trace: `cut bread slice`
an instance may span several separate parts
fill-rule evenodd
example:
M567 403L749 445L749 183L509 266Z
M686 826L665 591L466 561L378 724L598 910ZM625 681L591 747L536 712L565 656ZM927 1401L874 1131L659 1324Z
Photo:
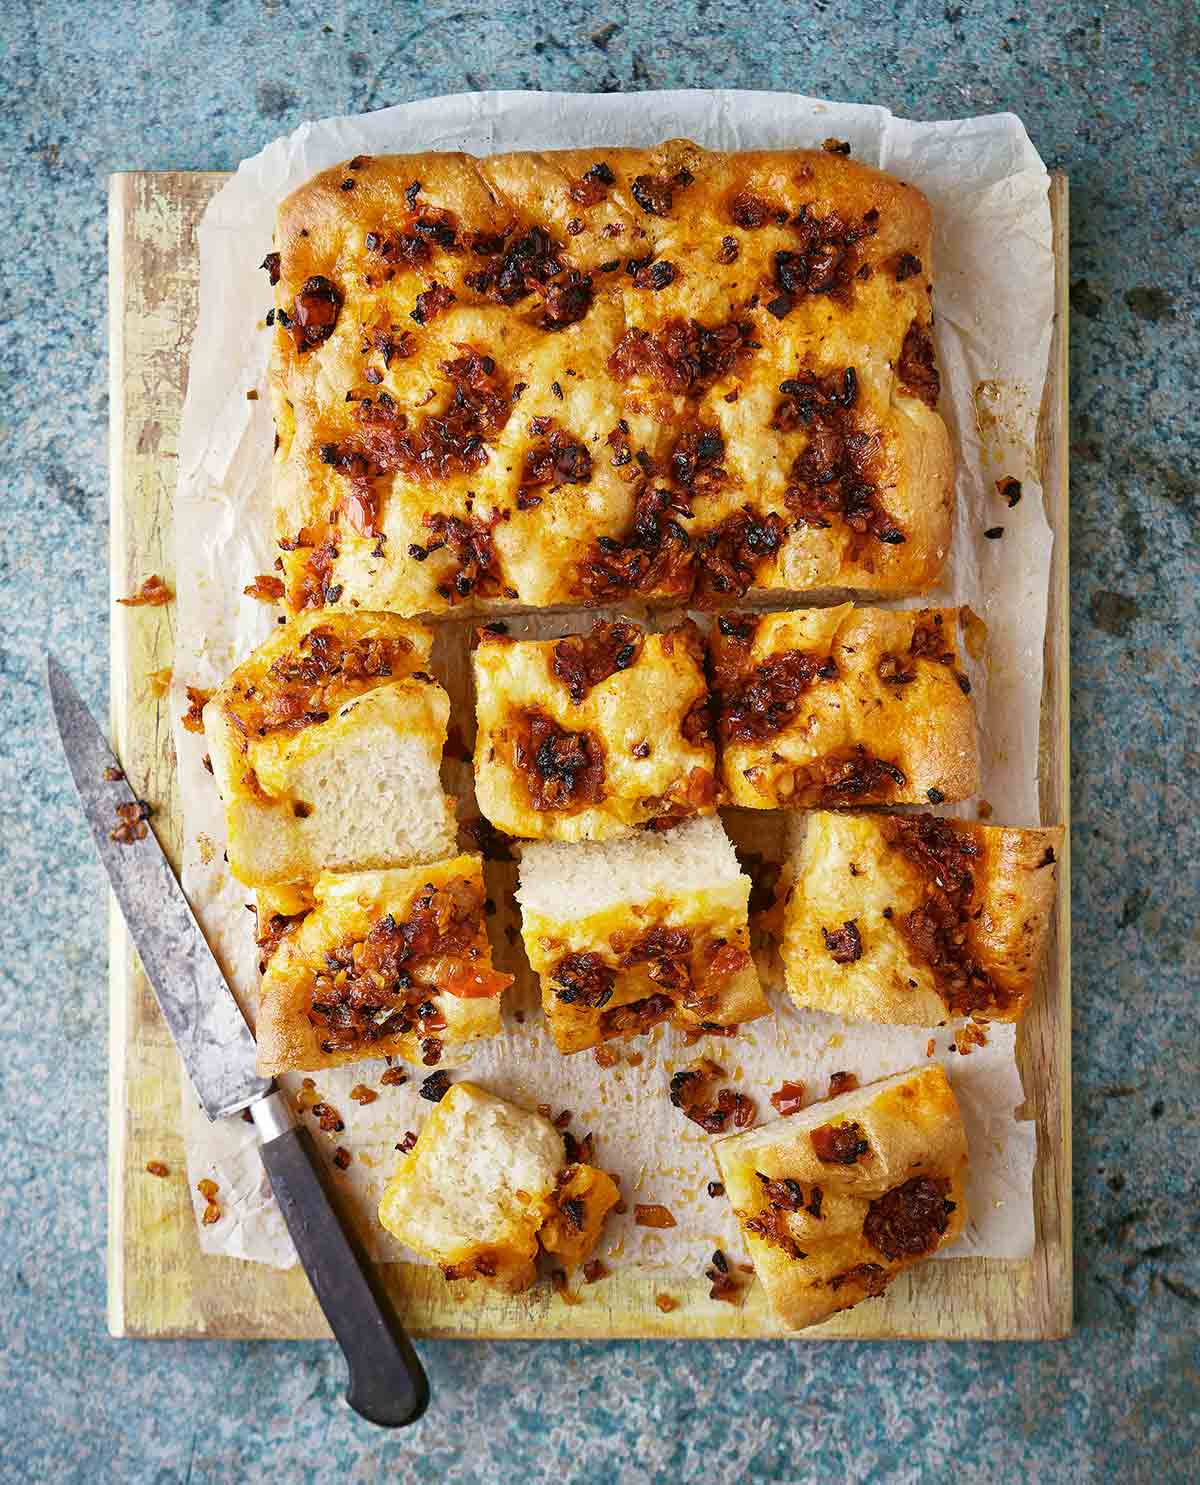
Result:
M620 1198L612 1177L590 1165L567 1163L562 1135L546 1117L526 1110L466 1081L452 1085L431 1113L413 1149L404 1157L383 1193L378 1212L381 1225L409 1247L437 1262L448 1279L481 1279L514 1294L531 1286L539 1244L569 1267L584 1260L598 1240L607 1214Z
M662 822L716 810L715 753L710 735L704 642L695 623L687 622L663 634L648 634L627 620L596 624L589 635L570 635L556 641L519 641L482 629L474 660L478 728L475 753L476 796L482 813L496 827L514 836L578 841L614 838L650 821Z
M749 808L815 808L871 803L937 803L965 799L978 789L977 735L969 682L960 665L956 634L961 625L971 635L981 626L968 609L873 610L842 606L767 614L723 614L716 620L711 647L723 781L730 803Z
M289 1069L314 1070L364 1059L396 1056L434 1066L445 1047L500 1033L500 996L513 978L493 970L484 921L486 895L479 856L463 855L450 860L412 868L319 876L312 886L275 899L303 914L279 933L274 944L258 943L265 952L256 1030L259 1072L272 1075Z
M918 815L816 813L798 821L781 951L789 992L796 1003L858 1020L932 1026L958 1015L1012 1022L1024 1014L1034 990L1056 892L1057 857L1064 836L1061 827L1019 829Z
M447 694L428 672L431 635L425 627L385 614L309 614L293 619L239 666L205 707L204 720L214 775L226 809L229 865L234 876L250 886L264 886L315 877L319 872L377 868L445 858L455 851L454 808L441 786L439 773L449 714Z
M969 1157L959 1108L942 1067L934 1062L815 1104L799 1113L715 1142L714 1150L721 1177L774 1314L787 1328L803 1328L884 1291L895 1275L958 1239L967 1221L964 1185Z
M557 1046L564 1053L576 1052L614 1037L629 1037L665 1020L686 1028L735 1026L769 1011L749 950L748 921L749 878L743 875L719 818L694 818L665 832L647 831L615 841L571 845L545 842L528 845L523 849L518 892L526 954L541 983L544 1013Z

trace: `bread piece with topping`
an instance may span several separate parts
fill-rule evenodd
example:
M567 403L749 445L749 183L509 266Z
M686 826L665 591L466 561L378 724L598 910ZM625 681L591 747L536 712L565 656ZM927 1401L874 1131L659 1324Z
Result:
M970 684L961 667L956 634L960 624L979 625L969 609L861 610L845 604L833 607L766 614L726 613L716 618L710 646L723 784L731 803L748 808L818 808L873 803L936 803L965 799L978 788L978 747Z
M454 806L441 787L439 773L449 714L449 698L428 670L432 637L427 628L389 614L315 612L301 615L280 628L232 673L203 710L214 776L226 811L229 865L234 876L249 886L265 886L312 878L322 871L380 868L448 857L455 851Z
M567 1163L562 1135L546 1117L524 1109L467 1082L454 1083L432 1111L413 1149L405 1156L384 1191L378 1210L380 1223L405 1245L437 1262L446 1278L480 1280L513 1294L532 1285L539 1246L568 1269L584 1261L598 1242L607 1214L620 1198L612 1177L588 1164Z
M926 592L938 578L951 540L953 465L932 338L932 218L927 200L913 187L842 154L808 150L714 152L678 138L653 149L591 149L474 157L456 152L355 158L318 174L281 203L268 271L275 289L270 384L277 434L272 503L292 609L359 606L411 615L474 606L680 601L719 606L747 593L842 589L889 594Z
M691 815L712 813L717 804L703 640L691 621L663 634L648 634L630 621L598 622L589 633L550 641L520 641L483 629L474 656L477 726L475 753L476 796L481 812L494 826L514 836L578 841L608 839L653 821L660 825Z
M485 923L485 891L480 857L464 855L424 866L374 872L322 875L308 888L297 889L290 902L302 915L265 944L263 909L279 902L268 893L260 902L260 944L264 965L256 1027L259 1072L270 1075L289 1070L314 1070L368 1058L399 1057L431 1066L440 1061L444 1048L500 1033L500 998L513 977L493 970ZM265 933L269 935L272 916L267 913Z
M785 905L782 951L788 990L796 1004L858 1020L932 1026L954 1017L1014 1021L1023 1015L1034 991L1056 893L1057 858L1064 837L1061 827L1017 829L935 817L931 815L847 814L816 812L798 822L791 889Z
M580 845L541 842L523 848L518 893L526 955L540 978L545 1019L560 1051L571 1054L612 1038L637 1036L664 1020L689 1030L709 1025L729 1028L766 1014L769 1009L749 950L748 919L749 878L743 875L718 818L692 820L665 832L643 832L618 841Z
M907 1071L813 1105L795 1114L716 1142L714 1149L721 1176L773 1313L790 1330L812 1325L869 1297L881 1296L896 1275L958 1239L968 1220L964 1189L968 1160L966 1138L956 1099L940 1064Z

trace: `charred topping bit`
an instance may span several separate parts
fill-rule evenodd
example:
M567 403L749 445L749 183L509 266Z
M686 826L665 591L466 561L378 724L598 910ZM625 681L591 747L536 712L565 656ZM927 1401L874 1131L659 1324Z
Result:
M616 380L624 382L636 375L646 375L671 393L699 395L727 373L749 350L758 348L751 322L731 320L711 330L696 320L672 318L655 334L636 327L627 330L608 359L608 369Z
M417 323L423 325L429 323L453 304L457 297L451 289L436 281L432 281L426 289L417 295L415 305L409 316Z
M540 328L555 331L581 320L590 308L593 292L591 278L568 266L560 256L560 248L543 228L534 226L501 250L485 269L465 275L464 280L468 287L510 308L535 291L542 295L542 312L537 322Z
M485 522L475 516L461 517L428 513L423 516L423 524L429 529L431 538L425 549L426 555L447 548L455 559L456 567L450 579L437 585L437 592L451 604L475 594L481 597L505 596L507 591L492 534L495 521Z
M401 1068L393 1066L387 1068L381 1076L381 1086L401 1086L407 1082L407 1075Z
M626 670L636 663L642 651L645 635L642 629L626 620L609 623L597 619L588 635L568 635L554 646L551 673L566 685L573 703L579 705L594 687L618 672Z
M836 514L860 537L870 535L889 545L905 542L904 532L881 505L873 474L879 447L878 434L865 431L856 413L859 389L858 375L852 366L823 378L803 369L779 385L786 399L777 406L771 426L784 432L803 427L809 439L791 467L785 502L805 526L827 528Z
M949 1226L949 1218L957 1204L947 1199L951 1183L944 1177L921 1176L913 1178L894 1188L872 1202L863 1226L863 1236L876 1250L892 1261L915 1258L933 1251Z
M912 276L919 274L924 270L921 260L909 252L903 252L897 258L895 268L895 282L902 282Z
M279 252L269 252L261 263L260 268L268 272L270 284L274 286L279 282L281 267L281 256Z
M940 377L936 364L933 342L927 328L914 319L907 329L896 366L897 375L904 388L932 408L936 406L940 391Z
M952 822L927 814L882 819L881 828L885 841L918 868L925 881L924 899L898 925L910 948L931 968L937 990L953 1015L969 1015L990 1009L1005 1011L1011 999L973 955L969 941L972 924L982 911L982 904L976 901L974 873L981 851L974 840Z
M676 443L669 460L672 477L693 496L713 494L726 482L727 474L723 465L725 446L723 437L716 427L694 423L684 429Z
M630 1037L644 1034L650 1028L671 1016L675 1010L675 1002L668 994L656 993L641 1000L605 1010L601 1013L599 1029L602 1038L617 1037Z
M395 1146L396 1150L403 1154L409 1153L417 1144L418 1136L414 1131L409 1130Z
M116 600L121 606L164 606L174 598L173 590L165 583L161 576L155 574L145 579L134 594Z
M110 765L103 770L103 778L107 781L113 782L124 780L125 775L122 769L114 765Z
M983 534L986 539L993 540L1000 539L1004 534L1004 527L999 526L986 529Z
M839 1124L826 1124L810 1131L810 1139L814 1152L822 1163L853 1165L861 1158L870 1153L870 1146L858 1122L846 1122Z
M707 1194L710 1198L715 1199L725 1194L725 1188L723 1183L719 1181L709 1181L706 1188Z
M612 997L615 971L594 952L572 952L560 959L549 974L555 988L554 993L559 1002L598 1010L603 1008Z
M862 956L863 946L856 920L846 920L841 929L831 930L822 927L821 931L826 949L835 963L844 964L857 962Z
M859 1088L859 1081L856 1075L845 1071L837 1071L830 1075L829 1087L827 1096L831 1098L846 1092Z
M509 862L513 860L512 847L515 838L501 832L482 816L476 819L463 822L462 829L474 842L485 860L495 862Z
M633 283L636 288L654 291L660 291L675 281L678 272L674 264L664 260L658 260L639 267L633 275Z
M186 731L196 734L204 734L203 711L213 693L208 690L187 686L186 693L189 705L181 720L181 724Z
M295 298L290 316L277 313L277 322L282 322L291 335L297 351L301 353L311 350L329 339L333 333L342 304L342 296L330 280L322 275L315 275L308 278Z
M593 1060L602 1068L607 1070L615 1066L621 1060L620 1054L608 1046L601 1044L593 1048Z
M723 743L761 743L788 727L797 715L805 695L818 680L835 680L838 676L837 664L831 657L793 650L772 657L751 670L745 678L719 694L719 730ZM732 644L718 643L724 657L722 675L728 682L735 662L736 641Z
M926 795L929 802L936 805L945 801L945 795L941 790L935 787L931 787L926 791Z
M563 1138L565 1155L568 1165L579 1164L591 1164L594 1157L594 1137L590 1132L581 1140L575 1138L569 1130L563 1129Z
M684 167L669 176L662 175L652 176L644 174L637 177L631 182L631 192L639 207L644 211L660 217L667 216L673 205L673 188L684 188L693 182L694 176Z
M350 1089L349 1098L360 1106L365 1106L377 1100L379 1095L376 1091L361 1083L357 1083Z
M722 237L716 261L724 265L732 264L738 257L740 249L737 239L729 235Z
M631 529L623 540L602 536L597 539L591 556L577 565L575 584L577 592L592 604L616 600L631 592L687 596L693 585L691 542L680 521L691 517L690 505L685 497L647 482L637 499Z
M610 167L605 162L596 162L582 176L571 183L568 189L569 198L579 205L587 207L597 204L607 198L607 188L615 183L615 177Z
M559 331L584 319L591 306L593 295L593 283L590 275L583 275L574 269L569 269L559 278L546 285L542 292L542 312L537 321L539 328L548 331Z
M740 191L731 198L728 206L730 219L736 226L748 230L755 230L770 221L778 223L780 216L786 221L787 213L779 208L772 206L748 191ZM730 238L723 238L723 243L734 241Z
M528 708L517 715L513 729L512 757L514 770L524 779L532 808L539 811L573 810L598 803L605 795L605 767L603 746L592 732L569 732L538 709Z
M262 602L273 603L280 601L284 597L285 586L282 580L272 575L259 574L255 577L254 581L243 589L244 594Z
M712 699L706 691L694 701L680 724L681 735L692 747L700 747L711 741L713 730ZM639 754L635 748L635 756L649 756L650 748L648 743L639 744L646 752Z
M317 1119L321 1130L327 1132L341 1132L345 1129L344 1122L336 1109L326 1102L319 1101L310 1108L311 1114Z
M822 149L827 152L845 156L849 156L851 152L851 146L849 142L830 137L825 139L822 144Z
M740 598L754 582L761 565L777 553L786 539L787 529L782 519L774 512L763 515L747 504L695 539L696 586L695 599L700 608L715 608L729 598Z
M436 1066L441 1060L444 1048L444 1044L440 1038L432 1036L421 1038L419 1045L421 1053L421 1060L424 1066Z
M974 1048L988 1045L988 1038L986 1032L977 1022L972 1021L956 1029L954 1035L955 1048L959 1054L965 1056L970 1055Z
M270 914L264 923L260 917L256 918L257 930L255 942L260 952L258 964L259 972L264 973L268 964L284 938L288 936L308 915L308 909L298 913L287 915L279 913Z
M773 1179L756 1170L757 1178L761 1184L765 1206L755 1214L742 1219L743 1228L795 1259L801 1259L807 1256L799 1247L791 1233L787 1219L788 1215L805 1209L804 1191L799 1182L791 1178Z
M164 1163L157 1160L152 1160L147 1162L145 1168L148 1173L159 1178L164 1178L169 1176L169 1167Z
M1001 496L1005 499L1010 509L1014 507L1021 501L1023 491L1021 482L1013 477L1009 476L997 481L996 487Z
M705 1271L705 1277L710 1280L711 1287L709 1293L710 1298L736 1304L741 1286L730 1274L728 1260L721 1249L715 1249L709 1266Z
M118 823L109 833L109 838L118 844L130 845L147 837L148 831L145 822L150 816L152 812L151 806L142 799L116 805L115 810Z
M778 1089L770 1094L770 1102L779 1115L788 1116L798 1112L804 1107L805 1085L801 1082L785 1080Z
M577 484L586 483L592 475L592 458L588 448L566 431L554 426L551 419L535 417L530 424L530 432L538 440L526 450L517 499L518 509L540 503L540 497L531 495L533 490L544 487L555 489L565 483Z
M608 1276L610 1271L601 1259L592 1258L582 1265L582 1277L586 1283L592 1284Z
M442 1069L425 1078L421 1084L419 1091L421 1097L433 1103L440 1102L452 1084L449 1074Z
M864 1297L870 1298L883 1296L889 1281L889 1275L881 1266L865 1262L829 1279L829 1286L835 1292L848 1283L862 1285L866 1291Z
M332 1159L335 1166L340 1170L347 1170L352 1160L352 1154L343 1146L339 1145L336 1149Z
M792 784L791 801L797 807L834 806L852 801L877 802L892 798L896 788L903 788L907 781L902 771L893 763L875 757L861 744L847 750L827 755L797 769Z
M1054 849L1051 847L1047 847L1038 865L1038 869L1054 864L1056 860Z
M676 1227L676 1221L669 1209L659 1204L645 1204L637 1203L634 1208L635 1223L639 1226L655 1229L667 1229Z

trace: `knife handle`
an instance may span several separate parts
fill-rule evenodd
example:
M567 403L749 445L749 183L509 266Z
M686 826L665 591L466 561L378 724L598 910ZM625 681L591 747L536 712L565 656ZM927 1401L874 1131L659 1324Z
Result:
M391 1302L352 1230L338 1215L310 1131L294 1124L283 1093L277 1090L250 1108L263 1140L260 1153L275 1196L311 1286L349 1365L348 1403L357 1414L382 1427L402 1427L419 1420L429 1402L429 1387L426 1374Z

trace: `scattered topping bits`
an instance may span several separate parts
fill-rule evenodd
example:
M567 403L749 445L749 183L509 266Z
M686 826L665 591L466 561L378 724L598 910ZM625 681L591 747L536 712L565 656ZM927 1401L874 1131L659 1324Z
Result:
M588 635L568 635L554 646L551 669L554 676L567 685L572 703L580 704L593 688L613 675L635 665L642 651L645 635L640 627L624 620L608 623L598 619Z
M281 270L281 257L280 252L268 252L259 267L268 272L270 284L274 286L279 282Z
M335 1166L340 1170L346 1170L350 1165L352 1158L351 1152L343 1146L339 1145L336 1149L332 1159Z
M606 1045L602 1044L593 1048L593 1058L597 1065L604 1069L609 1069L618 1064L621 1059L619 1053Z
M1001 496L1005 499L1009 508L1013 508L1020 502L1023 492L1021 482L1013 477L1009 476L997 481L996 487Z
M896 368L900 382L912 394L932 408L936 406L940 391L940 378L936 363L933 342L927 328L914 319L906 332Z
M681 169L670 177L642 175L635 178L631 184L631 192L639 207L644 211L660 217L668 216L673 204L673 187L685 187L691 184L694 178L687 169Z
M114 782L124 780L125 776L123 771L119 766L111 765L104 769L103 777L107 781Z
M831 137L825 139L822 144L822 149L826 152L849 156L851 152L851 146L849 142L843 141Z
M393 1066L387 1068L381 1076L381 1086L393 1087L404 1085L407 1081L407 1074L399 1067Z
M147 679L150 691L153 696L160 699L168 693L173 675L172 668L168 667L148 673Z
M165 583L161 576L155 574L145 579L134 594L117 600L122 606L164 606L174 598L173 590Z
M805 694L818 680L838 678L837 664L830 657L796 650L775 655L755 667L748 659L757 621L751 616L734 614L721 616L711 652L719 713L719 730L723 743L762 742L786 728L799 711Z
M416 1146L418 1138L416 1132L410 1130L406 1132L401 1141L397 1142L394 1149L403 1154L407 1154Z
M434 280L424 291L418 293L414 307L410 313L412 320L423 326L435 319L455 302L457 297L451 289Z
M992 540L996 540L1003 537L1005 528L1001 526L987 528L983 534L985 538Z
M308 351L328 340L333 333L342 303L342 296L329 279L322 275L316 275L307 279L295 300L290 318L278 312L276 318L290 332L297 351L301 353Z
M376 1091L361 1083L357 1083L352 1088L349 1095L352 1100L362 1107L376 1101L379 1095Z
M341 1132L344 1128L344 1122L336 1109L331 1105L323 1101L319 1101L311 1107L310 1111L318 1120L320 1129L327 1132Z
M584 1263L582 1270L582 1275L585 1283L592 1284L608 1276L610 1271L600 1259L593 1258Z
M890 1278L880 1265L867 1263L857 1265L841 1274L829 1279L830 1288L835 1292L847 1283L861 1283L865 1288L867 1297L880 1297L885 1291Z
M920 259L908 252L902 252L897 259L895 269L895 282L902 282L908 278L922 272L923 266Z
M560 960L551 972L556 998L564 1004L575 1004L593 1009L602 1009L612 997L615 971L602 960L598 954L590 952L572 952Z
M798 1112L804 1107L805 1091L805 1084L798 1081L785 1080L778 1089L769 1096L771 1104L779 1115L788 1116Z
M856 920L847 920L841 929L831 931L825 928L821 930L825 946L835 963L844 964L856 962L862 957L863 947Z
M137 800L120 804L115 807L118 823L110 833L110 839L119 844L130 845L147 837L148 831L145 822L152 813L151 806L145 801Z
M974 1048L987 1045L988 1039L985 1029L974 1021L970 1021L955 1031L954 1039L957 1052L964 1056L970 1055Z
M421 1097L433 1103L440 1102L451 1085L451 1080L447 1071L441 1070L430 1075L422 1082L419 1091Z
M243 589L244 594L262 602L273 603L280 601L284 597L285 586L282 580L272 575L264 575L260 574L255 577L254 581Z
M197 1191L205 1198L206 1204L202 1217L203 1225L213 1225L221 1219L222 1211L220 1206L216 1199L219 1189L218 1184L210 1179L203 1179L197 1183Z
M947 1179L922 1176L911 1179L889 1191L871 1203L863 1228L863 1236L875 1249L893 1261L921 1256L933 1250L949 1226L949 1217L957 1204L946 1199L950 1187Z
M633 283L636 288L658 291L670 285L677 278L677 270L674 264L664 260L659 260L638 268L633 274Z
M669 1313L673 1311L677 1308L677 1301L671 1296L664 1294L659 1294L655 1296L655 1303L658 1309L664 1313Z
M856 1075L845 1071L838 1071L831 1074L827 1096L831 1098L846 1092L853 1091L859 1087L859 1080Z
M169 1176L169 1169L167 1165L161 1161L157 1160L151 1160L146 1163L145 1169L148 1173L159 1178L165 1178Z
M514 727L513 766L524 779L532 808L539 811L566 810L596 803L604 797L605 775L604 753L600 741L590 732L573 733L563 728L539 709L529 708L519 713Z
M609 357L608 367L615 380L626 381L639 374L646 375L670 392L682 394L699 394L731 370L736 361L749 350L758 347L753 338L753 326L748 322L732 320L712 330L695 320L686 321L675 318L667 321L657 333L634 327L627 330Z
M203 710L213 694L210 690L187 686L186 693L189 704L188 708L181 718L181 724L186 731L197 734L204 734Z
M865 1139L861 1126L856 1122L847 1122L839 1124L826 1124L810 1131L810 1139L817 1158L825 1163L851 1165L870 1152L869 1142Z
M672 1214L665 1206L658 1204L645 1204L637 1203L634 1208L635 1223L640 1226L655 1229L665 1229L674 1228L677 1224Z
M725 1194L725 1189L724 1184L720 1181L711 1181L707 1183L707 1195L711 1198L715 1199Z
M745 1128L753 1123L756 1116L755 1103L744 1094L725 1088L718 1095L715 1105L704 1104L711 1083L723 1075L723 1069L707 1059L700 1059L687 1069L677 1072L670 1078L670 1102L682 1110L688 1118L710 1133L722 1133L732 1120L736 1128Z

